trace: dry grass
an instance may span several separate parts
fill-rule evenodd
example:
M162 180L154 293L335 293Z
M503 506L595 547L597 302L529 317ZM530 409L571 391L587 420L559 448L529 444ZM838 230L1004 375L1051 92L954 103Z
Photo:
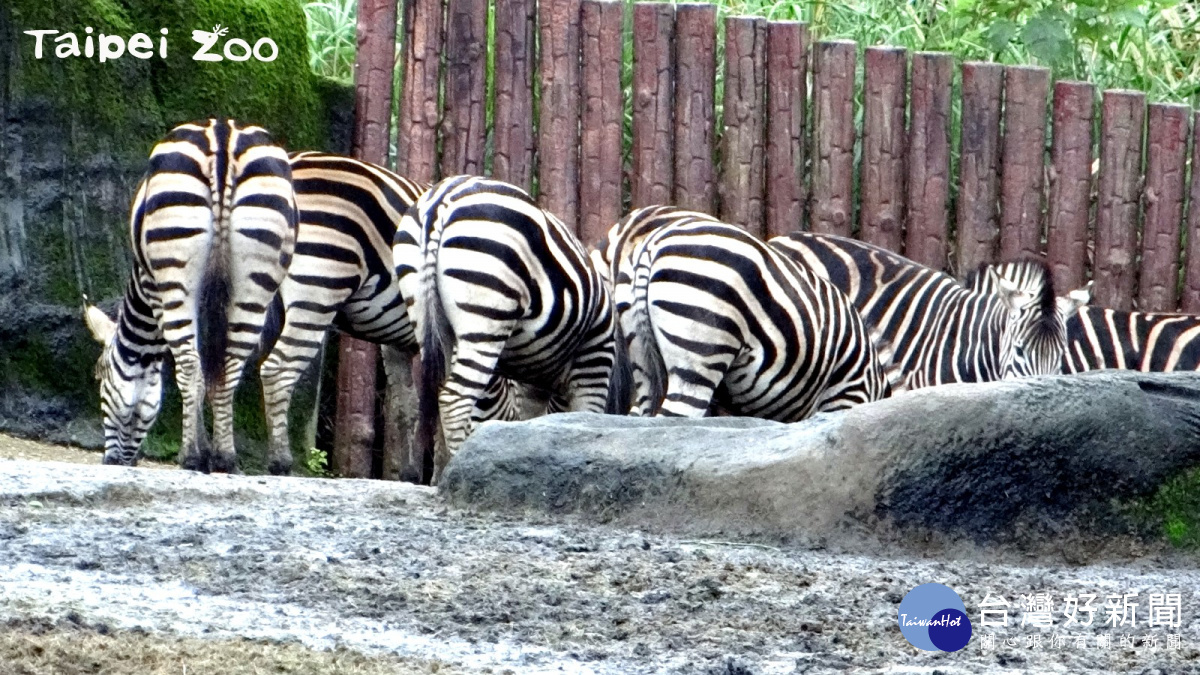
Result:
M137 631L111 631L104 626L88 626L69 621L20 620L0 624L0 675L202 675L211 674L246 675L285 674L308 675L412 675L421 674L458 675L467 671L436 662L390 656L370 656L342 649L319 651L297 645L245 640L214 639L210 640L155 636Z
M100 464L101 452L75 447L48 444L0 433L0 461L7 460L50 461L84 464ZM138 466L152 468L175 468L174 463L165 463L142 459Z

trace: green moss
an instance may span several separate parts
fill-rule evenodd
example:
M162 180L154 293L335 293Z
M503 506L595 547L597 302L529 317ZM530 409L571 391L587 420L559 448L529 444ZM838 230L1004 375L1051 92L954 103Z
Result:
M63 344L55 344L51 336L36 332L27 332L9 348L0 350L0 387L53 394L66 397L71 402L81 407L87 406L98 410L98 393L94 377L94 367L98 354L98 347L83 335L74 336Z
M325 102L308 62L305 15L298 1L287 0L9 0L18 38L16 98L45 97L98 131L114 135L131 151L143 157L167 129L183 121L224 115L264 126L289 149L322 148L327 142ZM96 59L54 57L53 35L44 40L42 60L33 58L34 39L20 31L47 29L73 32L82 40L89 25L98 33L118 34L127 39L136 32L146 33L155 43L155 56L145 61L128 55L102 64ZM211 30L217 23L231 30L223 39L241 38L252 45L261 37L270 37L278 45L278 56L273 62L199 62L191 58L200 45L191 39L192 30ZM160 28L168 28L168 57L158 58L157 48Z
M1174 477L1163 484L1152 497L1131 504L1130 510L1143 530L1152 536L1165 537L1173 546L1192 550L1200 548L1200 468L1194 468Z

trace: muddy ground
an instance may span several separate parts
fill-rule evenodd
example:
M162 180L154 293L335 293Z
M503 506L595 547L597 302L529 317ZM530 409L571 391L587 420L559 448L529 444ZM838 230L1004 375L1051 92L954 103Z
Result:
M448 511L430 488L371 481L219 476L98 466L98 455L0 437L0 673L167 672L716 673L865 672L1200 672L1200 574L1192 556L1134 551L1121 560L1079 566L968 548L932 553L881 547L871 555L769 542L683 540L666 533L623 530L571 520ZM897 604L912 587L932 580L947 584L963 597L976 635L960 653L926 653L909 646L897 629ZM1101 608L1090 628L1064 624L1062 597L1080 593L1139 594L1136 626L1109 627ZM1182 593L1182 622L1178 628L1146 625L1149 593ZM1055 604L1053 628L1022 627L1019 594L1050 592ZM1011 601L1008 629L979 626L979 605L989 592ZM995 650L985 650L982 636L996 635ZM1099 636L1111 637L1111 648L1096 646Z

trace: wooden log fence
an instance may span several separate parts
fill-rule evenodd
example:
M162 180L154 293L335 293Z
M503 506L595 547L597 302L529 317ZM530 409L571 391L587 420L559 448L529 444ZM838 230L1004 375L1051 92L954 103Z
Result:
M720 48L717 8L712 4L570 0L405 0L397 141L397 170L420 182L459 172L490 174L528 189L591 245L628 209L663 202L708 212L767 237L802 229L858 237L960 276L981 263L1031 256L1046 258L1060 294L1094 281L1093 304L1128 309L1200 312L1200 171L1194 169L1200 159L1200 115L1185 106L1148 102L1141 92L1104 91L1084 82L1054 82L1046 68L953 61L952 56L812 37L804 23L727 16ZM482 19L491 3L494 34ZM493 54L492 81L487 83L487 54ZM956 81L962 94L959 106L951 98Z

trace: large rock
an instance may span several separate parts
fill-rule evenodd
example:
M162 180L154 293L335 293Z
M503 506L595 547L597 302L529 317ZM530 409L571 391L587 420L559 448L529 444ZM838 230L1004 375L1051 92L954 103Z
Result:
M982 543L1075 532L1105 535L1118 527L1114 509L1119 500L1149 495L1173 474L1200 462L1200 374L1145 374L1111 371L1080 376L1058 376L999 383L954 385L904 393L893 398L789 425L744 418L651 419L567 413L519 423L484 423L446 469L440 489L457 505L583 513L640 524L740 535L824 536L835 531L888 528L963 535Z

